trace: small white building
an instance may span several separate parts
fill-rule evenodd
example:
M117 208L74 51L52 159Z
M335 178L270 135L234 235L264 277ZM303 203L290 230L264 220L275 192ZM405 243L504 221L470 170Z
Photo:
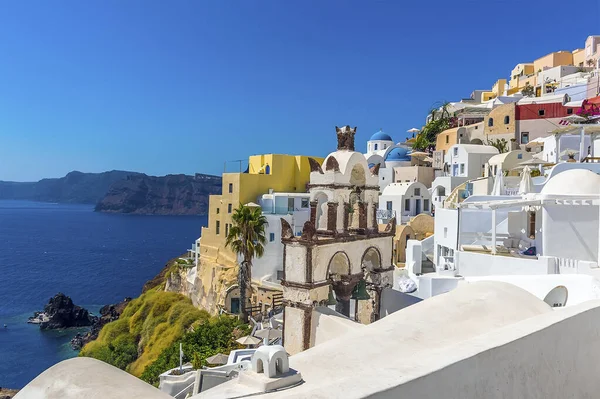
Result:
M488 161L485 170L485 177L496 176L498 170L503 171L505 176L519 176L519 171L515 169L522 162L530 160L533 156L530 152L519 150L515 150L492 156Z
M469 144L456 144L451 147L445 157L445 161L448 166L450 176L457 177L467 177L471 179L484 176L486 164L491 157L499 153L498 149L492 146Z
M268 194L263 194L258 200L258 205L260 205L263 215L267 218L268 224L265 233L267 240L263 256L259 258L254 258L252 262L252 278L256 280L272 282L280 282L283 270L283 245L281 242L281 218L285 219L290 225L295 235L300 237L304 223L310 219L310 205L308 193L291 193L273 192Z
M392 218L396 216L397 224L401 224L410 220L410 218L422 213L431 214L431 194L425 185L419 182L392 183L386 186L379 198L378 223L383 224L387 223Z

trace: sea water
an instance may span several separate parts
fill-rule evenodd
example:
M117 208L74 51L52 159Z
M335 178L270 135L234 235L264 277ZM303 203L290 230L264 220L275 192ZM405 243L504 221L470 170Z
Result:
M154 277L168 260L184 253L200 235L201 227L207 223L207 216L148 216L96 213L90 205L72 205L0 200L0 387L21 388L43 371L57 362L78 355L69 345L70 338L83 329L69 329L61 331L40 331L38 326L25 323L34 311L41 310L51 297L60 292L70 296L76 304L84 307L96 314L101 306L139 295L144 283Z

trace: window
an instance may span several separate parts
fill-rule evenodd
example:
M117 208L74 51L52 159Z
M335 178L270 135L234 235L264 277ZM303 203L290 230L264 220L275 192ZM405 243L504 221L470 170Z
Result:
M492 127L493 125L493 118L489 118L488 121L488 127Z
M456 156L458 155L458 147L455 147L453 150L453 155Z
M216 234L219 235L220 233L220 221L216 221Z
M573 109L572 108L568 108L567 110L567 114L570 115L573 113Z
M445 138L446 144L450 143L449 142L449 137L447 134Z
M414 191L414 195L416 196L420 196L420 188L415 188Z
M543 116L545 115L545 111L544 109L540 109L539 111L538 109L538 114L539 116Z
M536 231L535 222L535 212L529 212L529 237L531 238L535 238L535 229Z
M460 165L460 173L461 175L465 173L465 164L463 163L461 164Z
M229 193L233 193L233 184L231 183L229 183L228 187L228 191Z
M216 214L219 214L220 212L220 208L216 208Z
M275 240L275 235L274 233L270 233L269 236L269 241L272 242Z
M423 205L424 211L428 212L429 210L429 199L424 199Z
M277 280L282 280L284 279L283 270L277 270Z
M232 205L230 202L228 205L228 213L232 213Z
M374 150L377 150L378 148L378 144L375 144L374 146Z
M474 129L477 130L478 129L478 125L475 125Z
M521 135L521 144L527 144L529 141L529 132L522 132Z
M405 199L404 210L406 211L410 211L410 201L409 199Z
M225 235L228 236L230 224L226 224L225 227Z
M383 149L387 149L387 145L385 144L384 143Z
M307 198L302 198L301 201L301 207L304 208L309 208L309 199Z
M508 115L504 117L504 124L509 124L510 122L510 118Z
M523 154L519 153L518 155L517 153L517 158L520 159L524 158L523 157Z
M392 209L393 204L392 206L392 201L387 201L386 204L386 209L391 211L393 208Z

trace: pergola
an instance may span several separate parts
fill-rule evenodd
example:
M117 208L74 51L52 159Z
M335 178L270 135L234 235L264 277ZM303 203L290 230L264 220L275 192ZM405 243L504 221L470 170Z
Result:
M561 196L541 197L539 194L529 198L512 199L489 201L465 202L458 204L459 219L459 225L461 220L460 213L461 209L484 209L491 210L492 214L491 220L492 228L492 236L491 252L494 256L497 252L496 243L497 236L496 231L497 226L496 219L496 210L503 208L511 208L520 207L524 209L537 209L544 205L594 206L600 206L600 196ZM460 233L460 224L458 227Z
M568 134L580 134L579 158L581 162L587 155L585 148L585 142L584 138L586 134L590 136L590 140L592 144L590 150L590 157L594 159L594 147L593 143L600 131L600 124L572 124L549 132L554 135L556 142L556 157L555 162L558 163L560 158L560 136Z

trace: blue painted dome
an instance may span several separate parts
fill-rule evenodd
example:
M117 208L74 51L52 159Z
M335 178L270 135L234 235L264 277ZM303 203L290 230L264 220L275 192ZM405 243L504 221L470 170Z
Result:
M389 152L386 158L386 161L411 161L411 159L409 155L409 150L405 148L400 147L396 147Z
M385 141L393 141L391 137L387 134L380 130L371 136L370 141L378 140Z

